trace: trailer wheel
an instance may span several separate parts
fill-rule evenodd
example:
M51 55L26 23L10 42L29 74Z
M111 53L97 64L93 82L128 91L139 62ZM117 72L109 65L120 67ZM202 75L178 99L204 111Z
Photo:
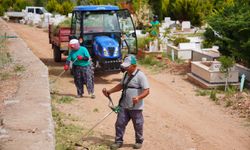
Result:
M58 46L54 46L53 53L54 61L56 62L60 62L61 60L61 52L59 47Z

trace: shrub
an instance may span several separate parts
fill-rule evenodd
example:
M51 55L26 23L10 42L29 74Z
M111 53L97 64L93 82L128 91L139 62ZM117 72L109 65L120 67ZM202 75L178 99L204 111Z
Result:
M190 42L190 40L183 37L179 37L177 38L173 41L173 42L175 46L178 46L180 42L181 43L185 43Z
M4 15L4 11L5 11L3 7L4 6L0 6L0 16L3 16Z
M217 91L216 90L212 90L210 93L210 99L214 101L217 101L218 100L217 95L216 97Z
M145 48L145 45L146 41L144 37L139 37L141 38L138 38L137 42L138 40L138 48Z
M57 100L58 103L70 103L75 99L73 98L68 96L64 96Z

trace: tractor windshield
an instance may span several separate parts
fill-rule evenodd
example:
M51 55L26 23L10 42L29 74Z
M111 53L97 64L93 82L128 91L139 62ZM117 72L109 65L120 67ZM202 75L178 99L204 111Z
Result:
M117 17L115 13L109 13L111 12L105 13L90 13L88 12L84 14L83 19L83 31L84 33L88 33L109 32L118 32L120 31Z

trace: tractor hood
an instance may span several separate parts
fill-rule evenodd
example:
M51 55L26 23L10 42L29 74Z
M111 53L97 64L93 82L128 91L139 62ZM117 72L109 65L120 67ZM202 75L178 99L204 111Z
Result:
M114 59L122 57L121 56L121 51L120 53L119 43L114 39L108 36L98 36L96 37L95 38L94 45L95 53L101 57L104 58L110 58Z
M115 47L119 47L119 45L117 41L112 38L108 36L97 36L96 38L95 36L95 41L97 45L101 46L102 48Z

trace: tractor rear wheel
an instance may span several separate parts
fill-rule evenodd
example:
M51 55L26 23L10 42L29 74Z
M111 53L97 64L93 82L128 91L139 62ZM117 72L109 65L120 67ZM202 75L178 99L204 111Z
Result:
M61 62L61 54L60 47L56 46L54 46L53 51L53 55L55 63L56 62Z

